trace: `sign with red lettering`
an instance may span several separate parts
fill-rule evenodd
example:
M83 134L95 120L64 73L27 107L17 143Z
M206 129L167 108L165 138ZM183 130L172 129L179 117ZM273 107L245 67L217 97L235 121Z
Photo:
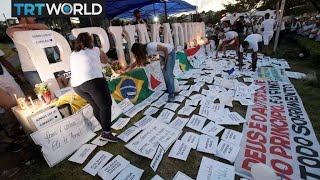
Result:
M235 163L236 171L239 175L249 178L251 177L250 173L252 165L256 163L263 163L273 168L277 175L285 180L308 179L320 179L320 146L315 134L311 123L305 110L300 97L292 84L282 83L278 81L255 81L255 84L261 86L254 95L254 99L255 105L248 107L246 118L247 122L244 126L243 137L241 144L241 148Z

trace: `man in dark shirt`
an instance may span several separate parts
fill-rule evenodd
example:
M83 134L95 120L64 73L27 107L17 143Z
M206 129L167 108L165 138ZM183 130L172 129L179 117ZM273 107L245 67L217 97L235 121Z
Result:
M245 25L244 16L240 16L234 23L235 30L238 34L238 36L241 43L244 39L244 29Z
M134 23L134 25L139 24L146 24L144 20L143 20L141 16L140 11L139 9L135 9L133 12L135 17L133 25Z

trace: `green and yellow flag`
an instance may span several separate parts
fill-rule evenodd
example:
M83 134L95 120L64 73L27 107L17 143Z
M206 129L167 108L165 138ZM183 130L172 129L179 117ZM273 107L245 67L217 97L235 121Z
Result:
M178 52L176 55L176 59L179 59L179 63L181 70L185 72L186 71L191 70L189 69L193 69L189 62L188 61L187 56L186 54L182 52Z
M126 98L128 98L133 104L137 104L141 102L148 97L153 93L153 91L149 89L149 85L148 78L143 68L141 68L129 72L124 74L121 76L108 82L109 89L111 94L116 101L120 102Z

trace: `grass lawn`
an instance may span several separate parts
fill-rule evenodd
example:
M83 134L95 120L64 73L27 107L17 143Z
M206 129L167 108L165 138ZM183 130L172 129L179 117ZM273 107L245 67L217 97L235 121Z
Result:
M18 53L12 49L13 45L14 44L8 44L0 43L0 49L5 53L4 57L8 59L9 58Z
M43 158L36 159L36 163L31 166L27 169L24 169L20 174L20 179L99 179L99 177L93 177L81 170L99 150L104 150L113 154L114 155L120 155L127 159L134 165L145 170L142 179L151 179L155 174L159 174L163 179L172 179L177 172L180 171L193 178L196 178L202 157L204 156L218 160L227 163L225 160L218 158L213 155L210 155L193 150L192 149L186 162L170 158L167 157L170 150L165 154L156 173L149 167L151 160L140 156L133 153L123 146L126 144L122 142L112 144L110 143L103 147L98 147L87 159L82 165L73 163L65 160L54 167L50 169ZM318 140L320 136L320 121L317 120L320 115L318 108L320 107L320 88L319 84L315 83L312 84L298 80L294 80L290 79L296 88L303 101L306 110L313 125ZM296 58L287 59L291 67L291 71L295 71L307 73L314 70L318 75L320 73L320 69L314 68L310 62L298 57ZM243 106L237 102L233 102L234 107L229 110L239 112L244 117L246 113L246 106ZM280 45L279 50L283 52L290 50L295 51L297 47L293 44L288 44L284 42ZM129 121L131 122L123 129L126 129L131 126L142 117L143 111ZM231 128L242 132L242 126L224 126L227 128ZM189 131L194 132L188 128L184 128L184 133L179 137L182 137L185 132ZM280 53L277 56L282 58L284 53ZM118 134L125 130L115 131ZM153 116L157 117L159 113ZM195 113L197 113L199 109L197 109ZM181 106L176 112L182 107Z

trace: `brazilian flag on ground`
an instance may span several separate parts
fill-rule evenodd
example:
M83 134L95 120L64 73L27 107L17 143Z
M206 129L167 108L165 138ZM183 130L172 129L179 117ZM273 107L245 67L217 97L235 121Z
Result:
M187 58L187 55L183 52L178 52L176 55L176 59L179 59L179 63L181 70L185 72L186 71L191 70L189 69L193 69L189 62Z
M148 78L143 68L141 68L129 72L124 74L119 77L108 82L109 89L111 94L116 101L120 102L126 98L128 98L133 104L137 104L141 102L145 99L149 97L153 92L153 91L149 89L149 85Z

